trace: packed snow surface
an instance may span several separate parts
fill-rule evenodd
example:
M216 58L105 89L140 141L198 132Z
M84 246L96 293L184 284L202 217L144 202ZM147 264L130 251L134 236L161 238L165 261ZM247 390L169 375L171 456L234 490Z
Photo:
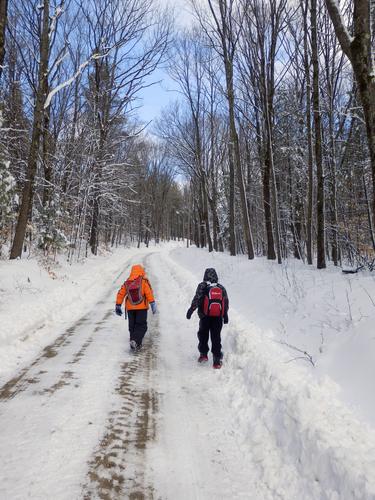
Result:
M0 262L0 466L0 498L66 499L93 498L142 498L183 499L240 498L256 500L293 499L353 500L375 499L375 408L372 384L375 376L372 326L375 318L375 281L372 275L343 275L335 268L321 272L294 261L279 265L260 259L256 261L174 245L135 249L125 249L72 266L50 264L49 270L32 260ZM197 365L197 315L187 322L185 313L206 267L215 267L230 299L229 324L223 327L224 364L221 371L211 369L212 357L206 366ZM129 351L125 322L113 314L115 293L134 263L143 263L152 282L159 312L150 318L144 349L136 358Z

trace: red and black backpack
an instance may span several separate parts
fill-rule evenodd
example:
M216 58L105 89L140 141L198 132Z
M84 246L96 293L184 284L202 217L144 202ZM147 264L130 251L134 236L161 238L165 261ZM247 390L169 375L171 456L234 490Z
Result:
M214 317L223 317L224 315L225 309L223 291L221 287L216 285L212 286L209 286L206 295L204 296L202 309L205 316Z
M140 276L134 279L128 279L125 283L126 290L127 294L127 297L133 306L141 304L143 302L144 298L142 294L142 276Z

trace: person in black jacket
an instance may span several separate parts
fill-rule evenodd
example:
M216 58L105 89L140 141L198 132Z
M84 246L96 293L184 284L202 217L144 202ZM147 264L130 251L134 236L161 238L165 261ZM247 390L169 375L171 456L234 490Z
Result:
M209 345L207 344L211 335L211 351L213 355L213 368L220 368L222 363L223 356L221 342L221 332L223 324L228 324L228 316L229 302L227 293L224 287L218 283L218 277L215 269L209 268L205 270L203 281L198 286L190 307L187 312L186 317L189 320L194 312L197 308L199 319L200 317L198 336L199 342L198 347L200 354L197 362L203 362L208 361L208 357ZM218 287L221 291L222 299L220 302L220 308L222 307L220 315L211 316L207 309L208 299L211 290L215 289L217 291Z

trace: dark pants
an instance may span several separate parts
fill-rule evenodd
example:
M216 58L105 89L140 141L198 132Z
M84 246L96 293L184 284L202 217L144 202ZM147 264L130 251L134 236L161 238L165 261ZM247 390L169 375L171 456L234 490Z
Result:
M131 310L127 311L128 317L128 323L130 336L130 340L134 340L138 345L141 345L145 334L147 330L147 309L140 309L138 310Z
M200 319L198 335L199 342L198 347L200 354L207 355L209 348L208 344L209 336L211 336L211 352L215 358L220 358L222 354L221 347L221 332L223 324L223 319L220 317L204 317Z

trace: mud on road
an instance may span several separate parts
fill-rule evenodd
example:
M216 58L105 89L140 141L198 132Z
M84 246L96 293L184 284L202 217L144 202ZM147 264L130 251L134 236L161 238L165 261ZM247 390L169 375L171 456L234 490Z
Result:
M153 327L146 334L142 350L136 353L131 353L131 359L122 363L121 372L116 384L115 391L120 396L121 405L110 413L105 434L89 462L88 480L83 489L83 499L88 500L94 498L105 500L121 499L128 498L132 500L153 499L154 495L153 487L148 481L145 465L147 461L145 456L147 445L156 438L156 416L158 409L158 401L157 394L153 387L153 378L156 374L159 331L157 318L153 318ZM147 270L147 261L152 254L143 259ZM151 281L155 287L155 278L151 276Z
M96 446L87 449L86 477L81 477L81 493L77 499L152 499L154 495L152 485L148 482L146 453L148 444L154 440L156 432L156 416L158 409L158 401L157 394L153 388L153 380L156 371L159 336L157 317L152 317L141 352L128 354L128 334L126 325L118 323L118 331L113 332L113 326L108 326L110 316L113 315L114 289L95 306L93 310L81 318L42 350L34 360L0 388L0 422L7 412L12 413L12 402L19 399L21 403L25 397L36 413L40 407L41 415L47 398L50 406L56 405L56 412L65 412L64 408L58 406L57 394L79 388L85 398L85 390L80 377L85 363L95 363L101 345L100 335L109 339L108 335L121 335L121 351L116 354L120 361L109 386L102 388L96 396L99 401L104 391L111 396L112 403L109 407L104 427L98 431L98 441ZM25 413L22 417L32 425L32 417L25 406ZM40 454L48 454L48 450L41 445ZM30 435L30 445L34 441L39 437ZM64 482L64 478L56 476L55 482ZM30 493L30 498L38 498L34 493ZM83 435L88 428L82 427L81 431ZM97 371L103 369L98 361ZM13 437L16 448L18 436ZM116 278L116 288L120 283L119 278ZM92 320L95 309L96 320ZM108 363L112 362L109 354Z
M155 438L156 428L155 416L157 412L158 405L157 396L152 387L152 376L156 366L155 345L157 340L154 335L146 340L142 351L133 355L132 361L122 363L121 373L116 386L116 391L121 398L122 403L120 407L110 413L105 434L89 463L88 481L83 490L83 499L99 498L105 500L121 498L140 499L153 498L153 492L152 485L148 484L144 468L146 462L145 453L147 444Z

